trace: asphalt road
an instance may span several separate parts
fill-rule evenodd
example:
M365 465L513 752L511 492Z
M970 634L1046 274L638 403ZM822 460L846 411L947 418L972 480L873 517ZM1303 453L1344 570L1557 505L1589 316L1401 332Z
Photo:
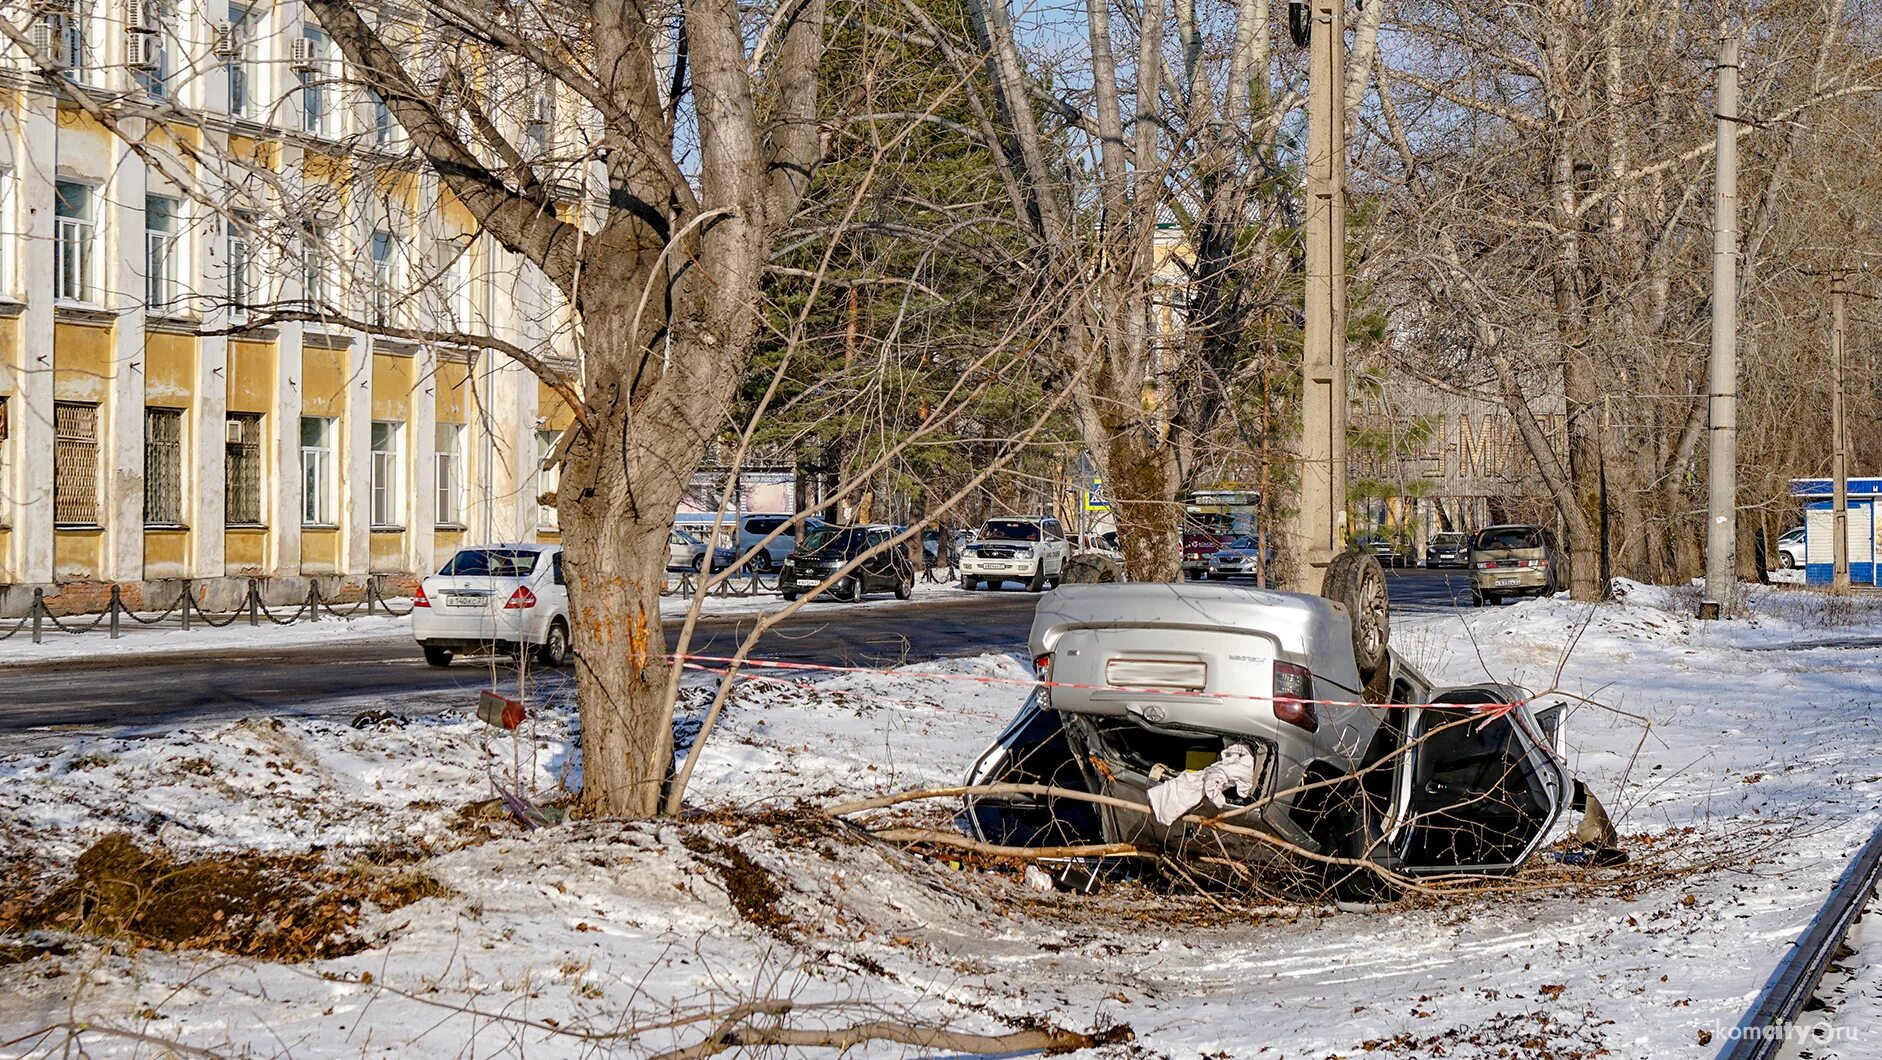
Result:
M0 669L0 747L31 734L124 727L136 730L254 715L345 714L371 706L398 709L469 703L490 681L490 661L472 658L444 670L427 666L409 639L382 640L182 653L109 655ZM996 651L1023 651L1036 597L1026 592L1004 591L907 607L884 601L881 607L807 608L766 634L752 657L830 665L892 666L915 661ZM1469 596L1462 572L1390 571L1391 602L1400 611L1447 609ZM693 637L693 654L730 654L755 621L746 617L703 621ZM568 682L569 673L537 669L531 672L551 686ZM670 647L678 629L668 627Z

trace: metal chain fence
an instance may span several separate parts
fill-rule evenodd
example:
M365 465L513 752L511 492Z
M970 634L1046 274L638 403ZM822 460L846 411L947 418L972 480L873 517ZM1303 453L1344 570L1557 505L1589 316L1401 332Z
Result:
M258 579L250 579L241 603L232 612L219 613L203 608L194 598L192 582L186 579L175 604L151 617L142 616L123 602L122 587L113 584L109 605L88 622L64 621L46 604L43 589L36 589L27 613L13 621L11 628L0 634L1 642L25 631L34 643L41 643L48 623L54 631L72 635L85 634L106 624L111 639L120 639L122 617L144 626L154 626L180 613L180 629L188 631L199 621L212 628L225 628L246 617L248 626L258 626L263 618L275 625L289 625L302 620L317 621L322 610L344 620L361 612L399 617L411 614L411 604L399 610L384 594L377 579L368 579L363 595L343 611L321 594L318 582L310 579L307 595L293 612L284 617L271 610L262 598Z

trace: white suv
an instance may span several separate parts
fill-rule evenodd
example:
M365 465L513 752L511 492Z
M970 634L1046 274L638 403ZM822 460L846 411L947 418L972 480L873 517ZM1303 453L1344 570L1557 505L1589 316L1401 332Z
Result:
M1072 552L1060 522L1055 518L1044 516L994 518L985 524L974 543L967 546L960 561L961 582L964 588L971 590L984 585L997 589L1004 581L1019 581L1035 592L1059 585Z

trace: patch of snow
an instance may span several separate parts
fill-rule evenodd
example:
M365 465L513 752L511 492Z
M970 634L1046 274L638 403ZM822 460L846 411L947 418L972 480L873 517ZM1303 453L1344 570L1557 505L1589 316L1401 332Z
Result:
M1606 801L1630 847L1710 869L1615 888L1473 897L1366 912L1237 906L1114 884L1093 895L1033 893L1016 870L964 870L865 840L791 806L955 782L1027 694L1022 656L990 655L816 681L771 679L740 685L705 753L689 799L703 809L772 809L771 817L635 824L586 822L470 843L452 822L457 806L490 795L492 776L544 802L573 777L578 725L567 703L545 703L517 739L455 713L376 730L301 719L219 726L147 740L76 739L56 752L0 760L0 854L42 850L67 858L100 834L123 826L182 850L430 842L443 851L423 864L455 893L367 919L380 941L355 956L293 967L189 953L118 954L92 947L0 968L0 1042L73 1017L232 1053L436 1055L511 1051L570 1057L618 1047L652 1051L701 1037L711 1022L651 1027L762 997L793 997L792 1026L832 1025L883 1015L990 1033L1036 1019L1078 1028L1128 1022L1137 1042L1095 1052L1106 1056L1711 1056L1882 811L1882 673L1870 653L1821 643L1882 633L1882 618L1790 590L1754 590L1752 620L1698 624L1685 591L1629 585L1622 600L1595 608L1558 598L1458 613L1398 616L1393 643L1440 681L1506 680L1579 697L1569 719L1569 764ZM758 916L726 873L734 849L776 890ZM92 1055L132 1055L150 1046L93 1032L84 1039ZM880 1043L851 1050L860 1057L928 1055ZM682 720L696 723L706 685L695 685ZM913 811L931 823L951 805Z

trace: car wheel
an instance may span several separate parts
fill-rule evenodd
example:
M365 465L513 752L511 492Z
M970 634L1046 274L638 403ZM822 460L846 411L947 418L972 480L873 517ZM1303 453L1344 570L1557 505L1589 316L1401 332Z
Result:
M774 562L768 550L761 550L753 557L752 565L757 572L764 573L771 573L775 568Z
M423 650L424 657L429 665L441 668L450 666L455 653L450 649L436 646L424 645Z
M969 591L975 591L980 587L978 578L963 575L961 578L961 585L964 590Z
M705 556L702 554L694 557L691 563L691 570L696 574L703 573Z
M1790 552L1784 551L1780 553L1780 566L1784 569L1794 569L1795 565L1795 560Z
M847 577L836 583L831 590L831 595L837 600L843 602L853 602L860 599L863 595L860 584L855 577Z
M786 602L794 602L799 598L799 594L795 592L785 592L780 594Z
M1485 606L1485 598L1483 594L1477 590L1473 589L1470 594L1470 600L1472 608L1481 608Z
M552 620L544 642L538 647L537 660L545 666L558 667L565 665L568 661L570 653L570 638L567 624L559 617Z
M905 577L898 580L895 589L895 595L897 599L906 601L912 597L913 584L911 579Z
M1389 604L1384 573L1375 557L1362 552L1348 551L1337 555L1328 567L1321 589L1321 596L1345 606L1351 619L1354 658L1362 683L1367 684L1388 664Z
M1026 583L1027 590L1035 593L1044 591L1046 579L1044 573L1043 564L1040 566Z

